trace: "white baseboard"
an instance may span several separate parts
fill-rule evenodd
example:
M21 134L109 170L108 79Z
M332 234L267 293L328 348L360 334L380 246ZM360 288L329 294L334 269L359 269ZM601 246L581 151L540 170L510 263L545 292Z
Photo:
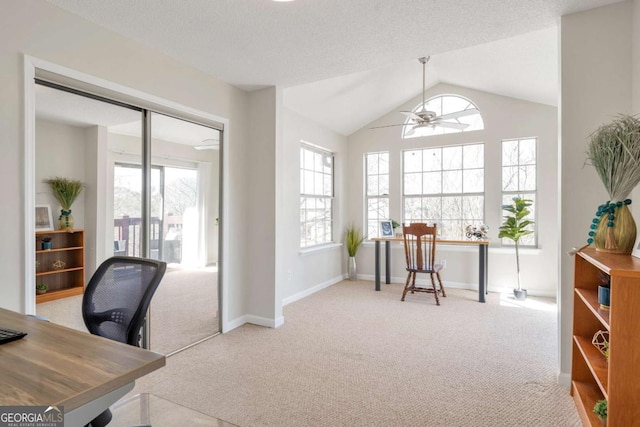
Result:
M478 290L478 283L472 283L458 282L443 280L445 288L448 288L470 290ZM528 296L556 298L556 294L555 291L540 291L533 289L535 290L528 290ZM501 293L506 292L511 293L511 289L509 288L497 286L489 286L487 291ZM423 275L423 278L419 278L420 276L416 279L416 284L423 286L430 286L431 284L428 275ZM406 277L390 277L391 283L395 283L404 284L406 281ZM366 280L375 281L375 275L358 275L358 280ZM383 274L381 277L381 286L385 285L384 281L385 279Z
M341 275L327 281L321 283L310 288L297 293L291 296L287 297L282 300L282 305L285 306L289 304L311 295L317 292L335 284L338 283L347 278L347 274ZM360 278L360 276L357 277Z
M571 385L571 377L570 373L566 373L560 372L557 377L557 380L558 384L566 387L570 387Z
M260 316L250 315L245 315L228 322L226 329L221 332L226 333L230 331L247 323L272 328L276 328L280 326L284 323L284 318L285 317L281 316L275 319L265 318Z

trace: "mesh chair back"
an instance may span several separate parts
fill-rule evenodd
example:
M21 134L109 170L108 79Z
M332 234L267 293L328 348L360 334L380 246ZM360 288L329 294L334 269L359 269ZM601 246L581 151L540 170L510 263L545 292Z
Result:
M83 297L82 310L84 322L90 333L135 346L139 345L139 331L142 326L151 300L166 270L166 262L133 257L115 256L104 261L95 272L87 286Z

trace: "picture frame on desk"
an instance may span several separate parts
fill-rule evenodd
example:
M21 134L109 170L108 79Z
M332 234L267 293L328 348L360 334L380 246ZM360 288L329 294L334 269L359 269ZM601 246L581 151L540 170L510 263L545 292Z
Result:
M53 220L51 211L51 207L48 205L35 205L35 231L54 231Z
M380 236L383 237L394 237L394 232L392 224L392 221L388 220L382 220L384 221L380 221Z

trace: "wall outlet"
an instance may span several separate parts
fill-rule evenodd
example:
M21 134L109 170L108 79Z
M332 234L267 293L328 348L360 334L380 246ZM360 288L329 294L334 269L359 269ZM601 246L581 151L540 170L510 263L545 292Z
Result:
M443 259L440 261L440 265L441 263L443 269L445 269L447 265L447 263L446 259Z

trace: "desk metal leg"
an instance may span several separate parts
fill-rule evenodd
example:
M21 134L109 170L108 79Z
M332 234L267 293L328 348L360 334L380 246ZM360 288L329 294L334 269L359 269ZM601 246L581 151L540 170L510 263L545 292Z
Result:
M390 275L391 254L390 249L390 242L386 240L385 245L385 260L386 258L385 266L385 270L386 274L385 281L386 284L391 284Z
M479 249L479 302L485 303L485 296L488 292L487 282L488 272L488 245L478 245Z
M375 291L380 291L380 241L375 240Z

